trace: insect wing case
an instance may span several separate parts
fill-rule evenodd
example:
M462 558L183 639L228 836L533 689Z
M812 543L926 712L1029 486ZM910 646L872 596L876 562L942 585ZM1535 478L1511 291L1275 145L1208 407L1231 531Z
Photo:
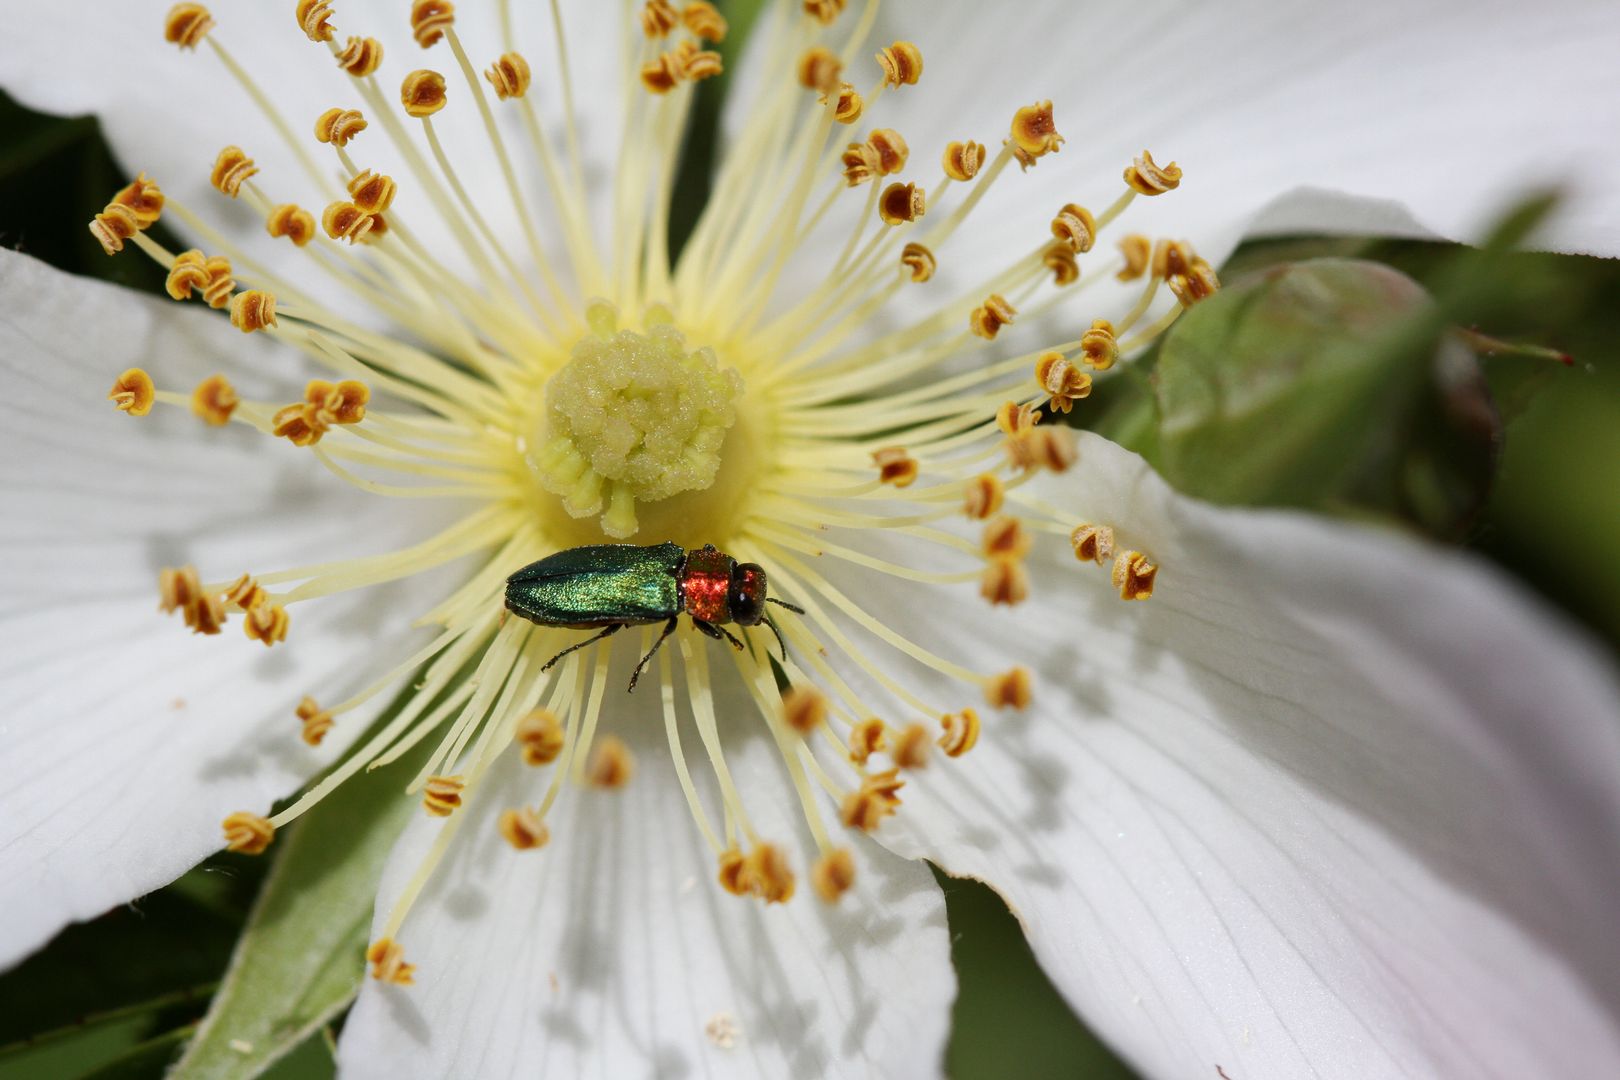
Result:
M621 545L589 545L561 551L531 564L511 575L507 580L506 605L512 612L541 625L576 627L604 626L617 623L641 624L664 621L680 611L678 575L685 552L678 544L665 543L651 546Z

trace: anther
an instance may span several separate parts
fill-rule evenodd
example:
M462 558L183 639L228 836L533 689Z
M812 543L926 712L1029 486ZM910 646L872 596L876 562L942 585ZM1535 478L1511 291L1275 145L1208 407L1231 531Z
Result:
M824 25L830 25L835 21L845 8L848 0L803 0L803 11Z
M985 695L987 703L993 708L1009 708L1021 710L1027 707L1032 699L1031 673L1023 666L1017 666L991 679L985 686Z
M159 576L160 610L167 615L180 609L186 624L193 632L208 635L218 634L224 622L223 602L218 595L204 595L195 567L188 566L180 568L164 568Z
M884 74L884 85L893 88L903 85L916 85L923 71L923 59L919 48L909 41L896 41L875 54Z
M366 959L370 966L371 977L379 981L403 985L414 985L415 964L405 963L403 949L397 942L385 937L377 940L367 950Z
M1075 401L1089 396L1092 388L1092 376L1075 367L1062 352L1045 352L1038 358L1034 371L1036 382L1049 397L1049 405L1067 415L1072 409Z
M970 315L969 327L973 334L987 340L994 340L1002 326L1013 323L1017 310L999 294L993 294L987 298L982 306L974 309Z
M355 205L368 214L376 215L386 211L391 204L397 192L397 186L394 180L386 174L375 173L368 169L355 175L348 183L348 191Z
M1002 433L1009 436L1019 435L1029 430L1039 423L1042 417L1038 407L1031 403L1021 404L1009 401L1004 403L998 408L996 416L997 426Z
M930 249L920 243L913 242L905 244L901 254L901 264L909 273L911 281L915 283L922 283L931 279L937 268L937 260Z
M813 686L799 685L789 688L782 698L783 718L789 727L803 737L810 735L825 723L828 713L828 706L825 696Z
M868 142L853 142L848 144L842 155L843 173L846 183L850 187L857 187L879 174L880 168L877 152Z
M447 817L464 804L462 794L466 786L464 777L460 775L436 775L428 778L424 786L423 807L429 814L439 817Z
M446 105L446 85L444 77L438 72L428 69L419 69L408 74L401 83L400 100L407 114L415 118L426 118L440 111Z
M362 131L366 129L368 123L361 112L357 110L334 107L326 110L316 120L314 130L317 140L324 144L331 144L340 148L345 146Z
M363 78L374 74L382 62L383 51L381 43L373 38L352 36L347 39L345 46L336 56L338 66L352 76L358 78Z
M270 293L258 290L248 290L235 297L232 303L230 319L233 326L245 333L249 333L277 325L275 310L275 297Z
M195 49L215 23L205 5L193 3L177 3L169 10L165 18L164 35L166 41L183 49Z
M521 851L537 849L544 846L550 839L549 829L533 807L525 807L504 810L499 817L498 828L501 835L514 849Z
M235 605L244 611L269 603L269 596L265 589L249 574L244 574L222 593L222 599Z
M101 245L106 254L113 255L122 250L124 241L129 239L141 230L135 214L130 208L116 203L110 203L89 222L89 230Z
M1122 600L1143 600L1151 598L1158 567L1138 551L1123 551L1115 560L1112 575L1113 584L1119 590Z
M893 815L901 804L898 792L906 782L899 778L898 768L889 770L865 777L860 788L845 797L840 804L840 819L844 825L869 833L875 831L886 817ZM926 748L927 732L918 725Z
M602 738L593 753L585 771L585 778L592 786L603 789L617 789L626 786L633 776L634 762L631 753L625 743L617 737L609 735Z
M847 849L839 848L831 851L819 858L812 866L811 875L812 886L820 899L827 903L834 903L853 886L856 871L853 857Z
M212 426L222 426L228 423L231 416L240 402L240 398L231 383L223 375L217 374L204 380L194 389L191 399L192 413Z
M919 463L903 447L892 446L879 449L872 453L874 464L879 468L879 482L901 488L911 485L917 477L919 470Z
M970 519L983 520L994 514L1001 508L1004 498L1004 487L999 478L989 473L982 473L966 483L964 490L964 512Z
M1010 141L1020 154L1019 160L1021 167L1027 169L1035 160L1049 153L1057 152L1065 140L1055 129L1052 101L1048 100L1017 109L1010 130Z
M900 133L892 129L874 129L868 137L867 144L876 152L878 163L878 171L884 175L893 175L904 169L909 157L908 145Z
M1027 599L1029 589L1028 576L1021 560L1013 558L993 558L988 562L981 578L980 592L982 597L992 605L1015 606Z
M922 216L926 209L927 203L925 190L912 183L895 182L889 185L880 196L878 209L881 220L887 225L892 226L905 222L911 222Z
M689 32L701 39L709 42L720 43L724 41L728 30L728 23L712 3L701 0L694 0L683 8L681 15L682 21Z
M799 60L797 68L798 81L803 87L823 93L829 93L839 85L843 64L836 55L824 47L816 46L806 51Z
M272 238L286 237L299 247L306 246L315 235L316 223L313 215L308 211L294 204L280 204L273 209L266 221L266 230Z
M644 35L648 38L661 38L667 36L679 22L680 17L674 6L667 0L646 0L640 15L641 24Z
M676 53L672 51L667 51L654 60L644 65L640 71L640 78L645 89L654 94L667 94L680 82L682 71L682 65Z
M356 380L343 380L335 384L315 378L306 384L306 402L318 409L323 420L328 424L343 425L354 425L364 419L370 393L366 385Z
M1119 349L1114 329L1111 323L1105 319L1097 319L1081 337L1080 344L1083 363L1097 371L1107 371L1118 361Z
M1152 247L1151 266L1154 276L1166 279L1187 273L1197 257L1190 245L1182 241L1162 239Z
M746 856L738 879L744 890L758 897L767 903L781 903L790 900L795 890L795 879L785 855L776 845L769 843L759 843Z
M204 258L203 267L207 274L207 282L203 289L203 299L212 309L221 310L231 303L235 285L231 265L228 259L221 255Z
M907 769L919 769L925 767L929 759L931 747L931 739L927 728L921 724L910 724L899 733L890 752L890 757L898 768Z
M1096 228L1095 218L1090 211L1074 203L1065 205L1052 220L1050 228L1053 236L1066 243L1077 255L1091 251L1095 240Z
M1044 249L1042 256L1043 264L1053 273L1054 284L1061 287L1071 284L1080 278L1080 269L1074 253L1068 244L1062 241L1055 241Z
M193 249L183 252L177 256L168 273L165 284L166 293L174 300L181 301L189 299L194 289L201 289L208 285L210 277L206 267L206 258L201 251Z
M333 718L331 712L320 708L314 698L305 695L296 709L296 716L302 723L301 740L311 746L319 746L333 725Z
M1082 523L1072 531L1070 537L1072 549L1077 560L1084 562L1088 561L1101 565L1113 558L1114 533L1111 527Z
M547 709L536 709L520 719L514 734L514 740L522 746L522 755L525 763L532 766L548 765L559 756L564 745L564 728L555 713Z
M247 812L235 812L224 818L222 825L227 850L252 855L262 854L274 840L275 829L267 818Z
M674 52L680 64L681 76L688 81L697 82L718 76L723 73L723 57L717 51L696 49L691 42L683 42Z
M848 742L849 759L855 764L864 765L872 753L881 752L886 746L886 725L879 719L874 717L860 722L852 728Z
M1219 279L1211 266L1200 257L1195 257L1185 273L1171 276L1168 280L1169 287L1183 307L1189 307L1213 295L1220 287Z
M335 240L342 239L352 244L363 240L377 222L374 216L367 213L354 203L340 200L327 205L322 216L322 227L329 237Z
M1118 246L1123 257L1125 264L1116 276L1118 280L1125 281L1138 280L1149 268L1152 249L1151 241L1143 234L1130 234L1121 239Z
M134 180L116 193L111 203L128 208L141 230L148 228L159 219L166 199L158 186L141 171Z
M1028 553L1033 545L1033 541L1018 519L1009 515L999 515L989 520L986 524L981 543L981 552L988 558L1009 558L1020 559Z
M734 847L721 852L718 858L718 866L717 879L724 889L734 895L741 896L746 894L746 881L744 875L746 860L741 851Z
M419 46L425 49L437 43L454 23L454 5L448 0L414 0L411 13L411 23L414 37Z
M823 92L819 98L820 104L826 104L830 101L834 101L834 119L841 124L854 124L860 117L864 108L863 98L850 83L841 83L835 88Z
M210 183L219 191L232 198L238 197L241 185L259 171L254 162L242 149L236 146L226 146L217 156L210 175Z
M155 400L155 386L149 374L141 368L133 367L124 371L116 380L107 396L113 403L116 409L136 417L148 415Z
M279 642L285 641L290 621L288 614L282 605L265 602L247 611L244 620L244 633L248 639L262 642L267 648Z
M1015 466L1027 471L1042 468L1061 473L1074 464L1077 454L1073 433L1068 428L1033 427L1009 438L1007 444L1009 460Z
M1132 189L1142 195L1155 196L1179 187L1183 172L1174 161L1163 167L1157 165L1148 151L1144 150L1123 172L1123 179Z
M329 0L298 0L295 10L295 17L301 29L312 42L323 43L332 40L334 31L329 21L332 13L332 7Z
M947 176L954 181L967 181L976 176L984 161L985 149L982 144L970 140L965 142L953 141L948 143L942 155L942 166Z
M943 731L935 743L950 757L959 757L973 748L977 741L980 730L980 722L976 711L971 708L964 708L960 712L946 714L940 718Z
M493 87L498 99L521 98L526 94L531 82L531 70L526 60L518 52L508 52L499 57L484 74Z

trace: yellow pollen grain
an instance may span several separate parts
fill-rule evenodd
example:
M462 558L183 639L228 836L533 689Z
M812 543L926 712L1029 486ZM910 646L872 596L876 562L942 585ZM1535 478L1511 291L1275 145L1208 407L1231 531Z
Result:
M431 815L446 818L463 805L463 792L466 785L464 776L459 775L436 775L428 778L424 786L423 807Z
M981 578L980 595L993 606L1015 606L1027 599L1029 586L1027 573L1020 559L999 557L989 560Z
M490 82L498 99L521 98L527 93L532 77L530 66L520 53L508 52L501 55L483 75Z
M744 890L769 904L787 902L795 893L795 878L785 855L779 847L768 842L758 844L746 855L740 877Z
M915 85L919 80L923 71L923 58L919 48L910 41L897 41L877 52L876 58L883 72L885 87L896 88L905 85Z
M336 61L339 67L355 78L365 78L375 73L382 61L383 51L382 44L375 39L367 37L349 36L344 47L336 56Z
M1047 100L1017 109L1010 128L1010 142L1022 155L1019 159L1021 167L1027 168L1037 159L1049 153L1057 152L1065 140L1056 130L1052 102Z
M1057 239L1064 242L1077 254L1088 253L1094 245L1097 227L1094 216L1085 208L1073 203L1068 203L1055 215L1050 224L1051 233Z
M378 981L408 986L414 984L415 965L405 962L403 948L390 938L384 937L373 943L366 952L366 959L370 966L370 976Z
M623 788L631 781L634 771L634 759L627 745L619 738L610 735L602 738L593 752L585 771L586 781L592 786L600 789L611 790Z
M1032 699L1032 678L1028 668L1017 666L988 680L985 686L985 699L992 708L1009 708L1021 710L1027 707Z
M1152 244L1148 237L1141 234L1129 234L1120 240L1118 247L1124 259L1124 265L1116 275L1117 279L1123 281L1137 280L1143 276L1149 267L1152 249Z
M933 277L937 268L937 259L929 248L920 243L910 242L904 246L901 256L901 265L908 272L910 280L915 283L925 283Z
M317 140L324 144L330 144L340 148L345 146L369 125L359 110L334 107L326 110L316 120L314 130Z
M317 43L324 43L332 40L334 32L329 20L332 14L332 7L329 0L298 0L295 10L295 18L300 28L311 41Z
M1121 598L1128 601L1145 600L1152 596L1158 567L1139 551L1123 551L1116 557L1112 573L1113 584L1119 590Z
M1101 565L1112 559L1114 550L1114 533L1111 527L1083 523L1075 527L1070 536L1072 549L1077 560L1084 562L1091 562Z
M1018 518L1008 515L999 515L987 521L981 540L981 552L987 558L1023 558L1033 548L1033 537L1026 531Z
M1016 310L1005 298L998 294L991 294L983 304L972 311L969 318L969 328L974 335L989 340L994 340L1003 326L1011 324L1016 316Z
M260 331L277 324L275 309L276 303L274 295L268 292L257 290L248 290L236 296L232 302L230 318L232 325L244 333Z
M836 903L854 884L856 873L855 861L849 849L839 848L831 851L822 856L813 864L811 872L811 883L818 897L825 903Z
M200 382L194 390L190 401L192 413L212 426L223 426L228 423L240 400L236 390L223 374L215 374Z
M715 6L705 0L695 0L682 8L681 19L687 30L700 39L714 43L723 43L728 31L728 23Z
M564 746L565 738L564 728L556 714L548 709L536 709L527 714L518 722L513 738L522 748L522 756L525 763L532 766L539 766L551 763L559 756Z
M929 760L932 741L927 728L921 724L914 723L901 730L895 739L890 754L891 759L899 769L919 769L925 767Z
M210 173L210 183L219 191L231 198L237 198L242 184L260 171L255 163L240 147L232 145L220 150Z
M1073 433L1066 428L1032 427L1008 438L1006 447L1010 464L1026 471L1044 468L1056 473L1064 472L1073 465L1077 457L1077 450Z
M1039 357L1035 365L1034 374L1036 383L1048 396L1048 404L1059 412L1066 414L1072 410L1075 401L1089 396L1092 388L1092 379L1090 375L1076 368L1062 352L1046 352Z
M397 191L397 185L391 177L366 169L355 175L348 183L348 190L354 205L368 214L376 215L386 211L392 203Z
M1182 171L1174 161L1162 167L1156 164L1148 151L1144 150L1123 173L1124 181L1137 193L1147 196L1160 195L1178 187L1183 175Z
M177 3L166 14L164 25L164 37L166 41L183 49L195 49L215 23L208 10L203 4L189 3Z
M244 632L248 639L262 642L267 648L286 640L290 619L288 614L282 605L265 602L250 609L245 613Z
M834 103L834 118L836 122L847 125L857 122L864 111L864 100L851 84L846 82L822 93L819 99L820 103L824 105L830 102Z
M850 732L848 743L848 755L851 762L863 766L871 754L882 751L886 745L886 725L879 718L869 718L855 725Z
M1074 283L1080 276L1080 268L1074 253L1068 244L1062 241L1054 241L1043 250L1042 259L1044 266L1053 273L1054 284L1060 287Z
M951 180L961 182L973 179L979 171L985 159L985 147L980 143L970 141L949 141L942 155L942 165L945 173Z
M499 817L498 829L503 838L515 849L520 851L533 850L544 846L550 839L550 830L533 807L524 807L504 810Z
M878 205L879 216L885 225L892 226L916 220L924 214L927 206L926 191L913 183L895 182L886 187L880 197Z
M968 752L976 745L980 730L980 721L975 709L965 708L959 712L946 714L940 718L942 733L935 742L948 757L957 758Z
M790 728L802 736L810 735L825 723L828 713L828 703L821 691L812 686L798 685L789 688L782 698L783 719Z
M996 513L1004 503L1004 486L998 477L989 473L982 473L965 483L964 488L964 498L963 507L965 515L970 519L983 520Z
M411 11L411 22L413 35L418 45L425 49L437 43L454 23L454 5L448 0L414 0Z
M314 698L305 695L296 709L296 715L302 725L300 736L305 743L311 746L319 746L333 725L333 718L331 712L320 708Z
M401 104L408 115L418 119L430 117L444 108L447 98L446 83L443 75L430 69L419 69L410 73L402 80L400 94Z
M1113 367L1119 356L1119 348L1114 327L1107 319L1096 319L1082 336L1080 342L1082 360L1085 365L1097 371L1106 371Z
M107 396L118 410L135 417L145 416L149 413L155 400L155 386L149 374L141 368L133 367L122 372L115 381Z
M280 204L273 208L266 221L266 230L272 238L289 238L295 246L302 247L308 244L315 235L316 223L312 213L294 204Z
M235 812L226 817L222 823L226 849L235 852L253 855L262 854L274 840L275 828L267 818L247 812Z
M879 471L879 482L899 488L908 487L915 481L919 473L919 462L902 447L892 446L874 451L871 456Z
M666 37L679 22L680 16L674 6L667 0L647 0L640 13L640 22L644 36L650 39Z
M799 85L823 94L829 93L839 86L843 68L843 64L836 55L824 47L818 46L809 49L799 59L796 72Z
M823 25L830 25L836 20L846 7L848 0L803 0L803 11Z

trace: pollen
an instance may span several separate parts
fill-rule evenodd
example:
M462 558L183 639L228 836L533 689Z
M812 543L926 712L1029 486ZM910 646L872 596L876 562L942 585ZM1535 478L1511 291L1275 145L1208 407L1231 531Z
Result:
M847 4L847 0L803 0L803 11L824 25L831 25L843 11Z
M1219 279L1211 266L1200 257L1195 257L1185 273L1173 275L1167 281L1172 292L1183 307L1189 307L1213 295L1220 287Z
M980 143L970 141L949 141L942 155L942 165L945 173L951 180L961 182L973 179L981 168L985 158L985 147Z
M210 181L213 187L231 198L237 198L243 183L259 172L253 160L239 147L232 145L224 148L217 156L210 175Z
M981 553L988 558L1004 558L1021 559L1033 548L1033 539L1023 527L1018 518L1007 515L1000 515L987 521L981 542Z
M1152 249L1151 266L1154 276L1167 279L1188 273L1197 257L1190 245L1180 241L1161 239Z
M531 83L531 69L526 60L517 52L508 52L499 57L483 75L490 82L499 100L524 97Z
M895 182L889 185L880 196L878 207L880 217L885 225L892 226L915 220L923 215L927 205L926 192L915 184Z
M1140 279L1148 269L1152 251L1151 241L1143 234L1130 234L1121 239L1118 246L1124 260L1124 265L1116 275L1117 279L1123 281L1130 281Z
M1174 161L1163 167L1157 165L1148 151L1144 150L1123 173L1124 181L1137 193L1148 196L1156 196L1177 188L1182 178L1183 172Z
M1048 396L1050 406L1065 414L1071 411L1075 401L1089 396L1092 388L1092 379L1090 375L1078 369L1061 352L1046 352L1038 358L1034 372L1036 382Z
M859 789L844 797L840 806L840 819L845 826L869 833L876 831L886 817L893 815L901 804L898 792L905 784L896 768L865 777ZM921 731L926 750L927 732L918 725L917 730Z
M1004 503L1004 486L998 477L990 473L983 473L968 481L964 487L964 512L969 519L984 520L997 512Z
M992 605L1015 606L1027 599L1029 590L1028 575L1021 561L1013 558L994 558L988 562L981 578L980 595Z
M892 446L880 449L872 453L874 464L878 466L880 482L899 488L909 487L915 480L919 472L919 462L902 447Z
M1064 472L1075 463L1077 452L1072 432L1062 428L1034 427L1009 438L1007 445L1009 460L1013 465L1026 471L1044 468L1056 473Z
M577 518L601 515L602 530L615 537L629 537L637 531L636 505L710 487L719 469L721 448L737 417L736 400L743 390L736 372L721 368L712 348L687 349L683 335L670 325L653 325L644 333L614 329L611 316L602 333L590 333L575 346L572 357L546 384L545 431L532 460L542 486L562 498L565 511Z
M980 729L980 721L975 709L965 708L959 712L946 714L941 718L942 733L935 742L950 758L959 757L971 750L978 740Z
M346 146L354 138L369 126L361 111L334 107L326 110L316 120L314 130L317 140L324 144L330 144L340 148Z
M997 426L1002 433L1009 436L1015 436L1031 430L1040 422L1042 415L1038 407L1031 403L1020 403L1008 401L1002 404L998 409L996 416Z
M231 264L228 259L222 256L212 256L205 259L203 264L207 275L207 282L203 289L203 298L210 307L217 310L225 307L230 304L235 286Z
M640 19L643 32L648 39L666 37L679 22L680 17L674 6L667 0L647 0L642 9Z
M533 850L545 846L550 838L549 828L532 806L503 810L498 821L498 829L503 838L515 849L520 851Z
M924 283L932 278L937 268L937 259L929 248L919 243L911 242L904 246L901 256L901 263L908 273L911 281L915 283Z
M1097 228L1094 216L1090 211L1074 203L1065 205L1052 220L1050 227L1053 236L1067 244L1076 254L1085 254L1093 248Z
M811 883L818 897L825 903L835 903L853 886L856 873L855 863L849 849L838 848L828 852L815 862L811 871Z
M195 289L202 289L205 302L219 310L229 304L235 285L229 260L222 257L206 257L200 250L191 249L178 255L170 269L165 285L168 295L178 301L188 300Z
M303 742L311 746L319 746L333 725L333 718L330 711L321 709L313 697L305 696L296 709L296 715L302 725L300 736Z
M327 206L322 215L322 226L329 237L335 240L345 240L351 244L364 240L377 223L378 219L350 201L335 201Z
M116 380L107 396L113 402L116 409L136 418L149 414L155 399L155 386L149 374L141 368L133 367L124 371Z
M690 42L682 42L675 51L680 67L680 74L686 80L696 82L715 77L723 73L724 68L721 54L711 50L699 50Z
M1020 665L990 679L985 686L985 699L992 708L1009 708L1021 710L1027 707L1032 699L1032 681L1030 671Z
M519 720L513 739L522 747L522 756L525 763L532 766L539 766L551 763L560 755L565 739L563 726L555 713L548 709L536 709Z
M631 781L634 771L634 759L627 745L616 736L605 736L593 752L585 771L585 778L591 786L606 790L623 788Z
M215 23L205 5L193 3L177 3L169 10L165 18L164 35L166 41L183 49L195 49Z
M262 854L274 840L275 830L268 818L246 812L235 812L224 818L222 825L227 850L252 855Z
M1097 371L1106 371L1113 367L1119 356L1119 349L1113 324L1105 319L1096 319L1082 336L1080 342L1082 360L1085 365Z
M204 380L194 389L191 399L192 413L212 426L222 426L228 423L240 400L235 389L225 376L217 374Z
M314 215L294 204L280 204L273 209L266 220L266 229L269 235L274 238L286 237L292 241L295 246L303 247L314 237L316 225Z
M1084 562L1092 562L1102 565L1113 558L1114 535L1111 527L1082 523L1073 530L1070 537L1072 549L1077 560Z
M864 109L864 100L852 85L846 82L840 84L835 88L823 92L819 99L822 104L826 104L830 101L834 103L834 118L836 122L847 125L852 124L858 121Z
M1071 284L1080 278L1080 269L1074 253L1068 244L1062 241L1055 241L1042 252L1042 260L1045 267L1053 273L1054 284L1060 287Z
M188 566L181 568L164 568L159 575L160 609L165 615L180 610L186 624L193 632L208 635L218 634L225 620L223 602L218 595L204 595L195 567Z
M93 218L88 227L108 255L115 255L122 250L123 242L141 231L133 213L129 208L116 204L110 204Z
M428 118L443 109L447 99L445 78L439 73L429 69L419 69L408 74L401 83L400 100L407 114L414 118Z
M795 878L785 855L779 847L768 842L757 844L745 858L738 879L744 891L760 898L766 903L782 903L791 899L795 891Z
M970 314L969 327L973 334L987 340L994 340L1003 326L1011 324L1016 316L1016 310L1005 298L998 294L991 294L984 303Z
M1113 585L1119 590L1121 598L1129 601L1149 599L1152 595L1158 567L1139 551L1124 551L1115 558L1112 574Z
M727 22L714 5L703 0L695 0L682 8L681 19L687 30L700 39L714 43L724 42L728 29Z
M259 331L277 325L275 308L276 302L274 295L268 292L257 290L248 290L236 296L232 302L230 318L232 325L244 333Z
M429 814L439 817L448 817L463 805L463 792L466 786L464 777L460 775L436 775L428 778L424 786L422 803L424 808Z
M282 605L265 602L245 612L244 632L248 639L262 642L267 648L286 640L290 620L289 615Z
M789 727L802 736L808 736L821 727L827 720L828 706L825 696L816 687L801 685L792 687L782 697L783 718Z
M886 745L886 725L879 719L874 717L863 721L853 727L849 737L849 759L856 764L864 765L872 753L882 752Z
M335 57L339 67L355 78L365 78L375 73L381 63L383 55L382 44L375 39L367 37L349 36L344 47Z
M839 86L843 65L836 55L824 47L816 46L806 51L801 57L797 66L797 77L801 86L824 94L830 92Z
M897 41L877 52L876 58L884 74L884 86L897 88L903 85L915 85L923 73L923 59L920 49L913 43L906 41Z
M324 43L332 40L334 32L329 20L332 14L332 7L328 0L298 0L295 10L296 21L309 40L316 43Z
M418 45L425 49L437 43L454 23L454 5L448 0L415 0L411 12L411 22L413 34Z
M741 851L732 846L719 854L717 880L727 892L739 896L745 895L746 889L744 874L746 860Z
M357 174L348 182L348 190L355 205L368 214L375 215L386 211L392 203L397 191L397 186L394 180L386 174L375 173L368 169Z
M673 90L680 80L682 72L679 57L671 50L662 54L655 60L644 65L640 71L640 79L645 89L654 94L666 94Z
M1047 100L1017 109L1010 130L1010 141L1018 153L1021 167L1028 168L1037 159L1049 153L1057 152L1066 140L1056 131L1052 102Z
M246 611L269 602L269 594L250 574L244 574L227 588L223 595L224 600L235 605L242 610Z
M415 965L405 962L403 948L390 938L384 937L373 943L366 952L366 959L370 966L371 977L379 981L409 986L414 984Z
M930 757L931 741L927 728L923 724L915 723L906 727L897 735L890 753L891 759L898 768L916 770L926 766Z

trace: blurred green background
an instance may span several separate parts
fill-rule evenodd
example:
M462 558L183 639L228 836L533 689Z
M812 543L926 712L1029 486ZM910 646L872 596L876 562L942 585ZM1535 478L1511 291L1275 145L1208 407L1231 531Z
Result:
M1248 244L1221 271L1228 285L1256 271L1310 257L1358 257L1398 268L1429 287L1459 320L1504 341L1531 343L1572 355L1570 368L1530 356L1497 355L1482 363L1506 417L1500 457L1478 513L1448 532L1582 621L1613 646L1620 639L1620 490L1614 468L1620 457L1620 262L1531 254L1480 255L1437 244L1308 237ZM265 872L265 861L221 854L156 894L64 932L43 951L0 979L0 1080L40 1077L160 1077L205 1010ZM1036 966L1016 923L993 892L978 884L943 878L961 987L947 1067L957 1080L1017 1075L1024 1078L1128 1077L1132 1074L1091 1037ZM106 259L84 227L89 217L126 178L91 118L51 118L30 113L0 94L0 241L66 270L160 292L163 274L144 259ZM1152 357L1085 416L1106 433L1151 452L1155 388ZM704 83L679 187L676 232L681 237L703 203L724 79ZM321 1032L267 1074L283 1078L331 1075L330 1032ZM749 13L732 4L734 26L746 25ZM1378 513L1377 507L1335 507L1337 512Z

